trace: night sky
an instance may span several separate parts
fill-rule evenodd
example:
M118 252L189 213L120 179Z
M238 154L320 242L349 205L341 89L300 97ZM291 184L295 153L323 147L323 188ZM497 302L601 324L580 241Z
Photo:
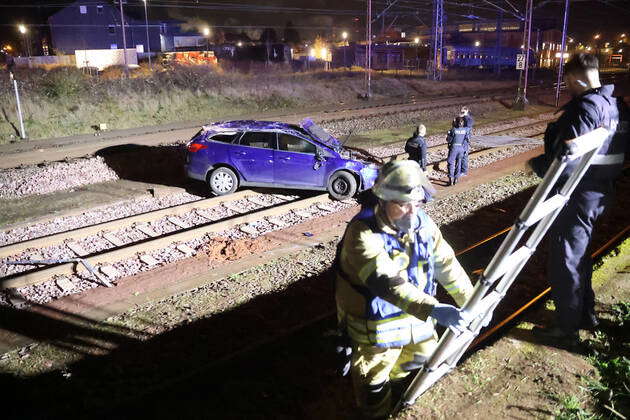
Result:
M240 32L235 26L244 25L256 27L274 27L280 32L287 22L291 21L305 40L319 34L326 36L346 30L350 32L352 38L362 38L366 0L239 0L224 1L218 0L149 0L150 19L176 19L192 22L204 22L214 27L224 27L225 31ZM569 33L577 39L585 41L591 39L594 33L602 33L602 39L614 38L623 32L630 32L630 0L571 0ZM48 16L74 0L0 0L0 43L15 42L18 36L15 24L20 22L44 25ZM398 15L395 25L411 32L422 23L431 24L431 0L399 0L390 9L385 21L386 26ZM448 23L471 22L471 17L496 19L498 9L483 0L444 0ZM535 0L534 27L537 19L556 20L560 25L565 0ZM514 11L510 4L523 12L525 0L488 0L506 11L504 17L509 18ZM128 0L126 7L129 12L143 16L142 2L138 0ZM386 0L373 0L373 15L380 13L386 5ZM376 33L382 28L382 21L378 20L373 28ZM353 25L353 17L359 17L361 21Z

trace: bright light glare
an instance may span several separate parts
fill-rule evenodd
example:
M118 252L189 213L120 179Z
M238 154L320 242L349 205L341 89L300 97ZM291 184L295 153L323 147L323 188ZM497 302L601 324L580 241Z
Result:
M21 24L19 26L18 24L18 29L20 33L25 34L27 31L27 29L25 25Z
M420 42L420 38L419 37L415 37L414 39L414 43L418 44Z
M242 45L242 42L239 41L237 44L238 47L242 47L243 43Z
M205 36L209 36L210 34L210 29L208 27L204 27L206 28L203 28L203 35Z
M480 41L475 41L474 45L475 47L479 47L481 45Z
M600 34L596 34L594 37L594 39L599 39L600 38Z
M345 30L343 33L342 31L342 39L346 40L348 36L348 34Z
M311 57L315 57L316 56L316 52L314 48L311 48L310 51L310 55Z

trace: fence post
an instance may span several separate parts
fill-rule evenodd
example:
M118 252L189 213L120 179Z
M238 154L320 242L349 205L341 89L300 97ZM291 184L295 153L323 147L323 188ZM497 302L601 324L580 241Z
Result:
M14 77L12 72L11 74L10 72L10 77L13 82L16 99L17 107L17 111L19 119L20 125L20 135L22 139L26 139L26 134L24 126L22 113L20 100L17 81Z

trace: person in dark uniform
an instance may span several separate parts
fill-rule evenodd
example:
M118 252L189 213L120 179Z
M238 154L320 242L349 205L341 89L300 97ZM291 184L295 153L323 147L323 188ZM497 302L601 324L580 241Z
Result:
M465 122L463 118L457 117L454 122L455 127L448 131L447 137L448 151L447 164L449 176L449 186L456 184L461 173L461 166L464 154L466 143L469 142L469 129L464 126Z
M474 118L470 115L468 106L465 106L461 108L459 116L464 119L464 126L469 129L469 141L466 142L465 147L464 155L462 159L461 170L461 176L467 175L468 171L468 164L470 144L470 136L472 136L472 131L474 124Z
M405 152L409 154L409 160L413 160L419 163L420 166L423 171L426 171L427 159L426 154L427 146L425 138L426 132L426 126L422 125L417 126L412 136L406 141L405 148Z
M547 273L555 306L555 322L553 326L535 328L533 332L536 336L564 345L574 346L579 342L578 329L593 329L598 323L594 309L595 298L591 283L592 263L588 250L595 222L602 213L612 203L614 192L614 181L623 167L626 147L630 139L630 117L627 105L620 99L612 96L614 87L610 85L600 86L597 57L587 54L576 54L565 66L565 80L567 88L573 97L562 109L563 113L556 122L550 124L545 134L545 154L533 159L530 164L537 174L542 177L564 141L578 137L601 127L608 129L609 134L590 167L550 229L549 234L549 249ZM559 185L568 178L566 174L559 179Z

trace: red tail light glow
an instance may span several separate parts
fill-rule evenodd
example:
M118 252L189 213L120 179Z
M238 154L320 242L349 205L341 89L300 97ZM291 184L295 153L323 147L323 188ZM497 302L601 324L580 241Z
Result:
M192 153L195 153L199 151L200 150L207 149L208 147L208 146L203 144L197 143L191 143L188 147L188 149L187 150Z

